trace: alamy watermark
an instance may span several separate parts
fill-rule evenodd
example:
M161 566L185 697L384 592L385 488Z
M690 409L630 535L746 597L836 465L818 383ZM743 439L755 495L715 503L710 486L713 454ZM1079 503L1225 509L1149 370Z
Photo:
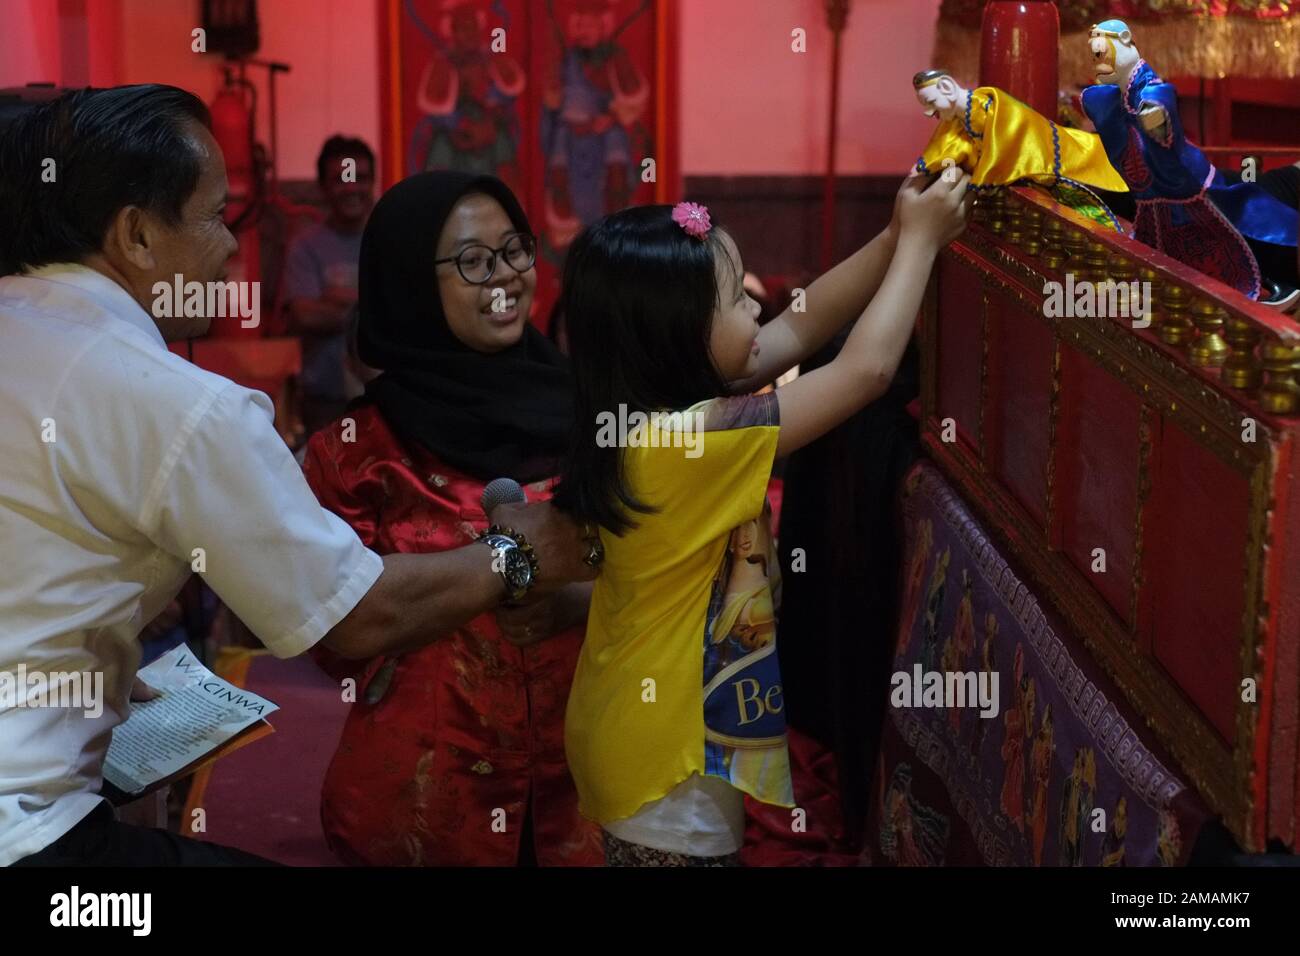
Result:
M152 315L156 318L196 317L216 318L239 317L241 328L257 328L260 324L260 282L215 281L205 282L192 281L186 282L181 274L176 274L172 283L165 281L156 282L151 289L155 297L152 306Z
M102 715L104 700L103 688L104 676L102 672L56 672L29 671L25 664L19 664L16 671L0 671L0 711L17 708L61 708L82 710L86 718L95 719Z
M129 928L136 937L148 936L151 932L152 893L146 892L104 892L82 891L78 885L72 885L69 891L53 894L50 899L51 910L49 918L50 926L58 928L101 927L114 927Z
M911 672L899 671L892 674L890 702L893 707L919 707L948 709L978 707L981 718L995 718L999 712L999 674L995 671L925 671L920 663L916 663Z
M1049 318L1069 317L1092 318L1123 318L1132 320L1132 327L1138 329L1150 326L1152 295L1150 281L1117 282L1109 279L1098 282L1083 280L1076 281L1074 273L1066 273L1065 282L1047 281L1043 285L1045 315Z
M626 404L620 403L618 412L602 411L596 415L597 432L596 443L598 447L610 448L648 447L652 448L667 447L682 448L686 458L698 458L703 452L704 429L703 412L676 411L670 412L654 412L628 411Z

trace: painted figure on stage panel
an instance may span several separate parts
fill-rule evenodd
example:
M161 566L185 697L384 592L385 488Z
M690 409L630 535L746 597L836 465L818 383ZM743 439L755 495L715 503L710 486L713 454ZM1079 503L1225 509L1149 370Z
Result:
M1169 807L1161 807L1158 814L1157 845L1157 854L1160 864L1171 867L1177 865L1182 853L1182 835L1177 816Z
M1113 167L1121 173L1138 205L1133 229L1135 238L1253 298L1280 300L1276 289L1264 289L1259 263L1249 241L1290 248L1292 259L1297 241L1297 213L1254 182L1231 182L1187 139L1179 114L1176 87L1162 80L1141 56L1124 21L1108 19L1092 27L1089 37L1097 83L1082 90L1082 106L1100 136Z
M925 518L917 526L918 539L912 549L902 605L903 611L900 617L902 632L897 652L900 656L906 653L913 636L926 568L933 542L933 522Z
M919 801L912 793L912 771L910 765L903 763L896 766L883 799L884 812L880 836L880 845L885 856L901 866L937 866L943 864L948 839L949 823L947 817Z
M1121 867L1125 865L1124 860L1125 851L1124 844L1127 828L1127 798L1121 796L1118 800L1111 819L1110 824L1102 844L1100 865L1104 867Z
M411 3L405 4L406 14L422 34L434 45L436 52L425 67L416 88L417 104L424 118L413 130L409 171L442 169L498 176L509 183L519 185L519 172L516 160L519 126L515 113L517 98L524 92L527 81L525 71L505 46L511 19L500 0L442 0L433 11L437 29L430 26ZM491 31L497 27L506 32L493 36Z
M561 252L584 226L628 204L639 183L637 160L651 153L648 135L639 123L649 101L650 84L626 48L619 41L620 35L649 9L649 0L632 7L626 0L560 0L558 16L555 0L547 0L546 7L559 51L548 58L550 67L543 95L542 146L546 161L546 236L552 249Z
M992 686L992 681L997 679L997 670L995 654L995 642L1000 627L994 611L989 611L985 618L985 636L981 651L981 675L979 679L989 681L988 686ZM971 752L976 758L978 768L983 766L977 761L982 752L989 728L995 722L993 717L985 718L981 717L972 722L972 743Z
M973 592L973 579L968 570L963 568L961 574L963 589L963 595L959 604L952 634L945 643L941 657L941 670L951 673L961 673L966 671L974 649ZM965 707L952 706L948 708L948 720L955 737L959 733Z
M1021 689L1024 672L1024 646L1018 644L1014 656L1013 673L1015 692L1013 704L1004 712L1004 737L1000 753L1004 763L1004 777L1000 800L1000 810L1016 829L1023 831L1024 762L1023 758L1025 715L1023 709L1024 702Z
M1096 771L1095 756L1092 749L1085 747L1076 751L1071 774L1065 782L1060 804L1058 834L1058 849L1060 866L1078 866L1084 863L1084 841L1089 832L1096 791Z
M939 557L931 575L927 593L920 661L924 671L934 670L937 663L938 649L938 639L946 582L946 577L951 557L951 549L946 547Z
M1030 770L1032 794L1030 806L1029 834L1032 840L1033 857L1035 865L1041 865L1048 817L1047 801L1055 748L1052 709L1048 703L1044 709L1041 725L1035 737L1031 751Z
M1026 825L1032 806L1032 765L1031 761L1037 700L1036 687L1033 677L1026 670L1021 679L1018 691L1022 733L1024 738L1020 758L1021 767L1025 775L1021 785L1022 832L1027 832Z

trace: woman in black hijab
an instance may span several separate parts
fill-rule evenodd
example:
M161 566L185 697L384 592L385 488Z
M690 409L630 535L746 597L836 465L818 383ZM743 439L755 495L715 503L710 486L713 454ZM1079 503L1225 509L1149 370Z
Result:
M535 243L526 216L508 187L494 178L436 171L405 179L381 197L364 231L360 263L358 349L363 362L379 370L360 405L311 439L304 468L321 502L351 524L366 544L380 553L436 551L460 547L488 525L479 503L484 484L502 475L521 482L530 501L547 498L570 432L573 400L566 359L528 320L536 284ZM357 695L323 786L322 819L330 846L346 863L376 865L589 865L604 862L598 831L580 818L563 751L563 718L591 585L573 585L550 602L483 615L421 650L399 657L349 663L321 650L316 658L335 678L356 678Z

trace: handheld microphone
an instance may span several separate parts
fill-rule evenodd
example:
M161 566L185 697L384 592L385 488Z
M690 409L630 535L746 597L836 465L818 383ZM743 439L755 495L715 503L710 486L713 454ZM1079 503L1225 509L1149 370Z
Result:
M511 478L502 477L493 480L486 485L481 497L481 506L485 514L490 515L491 511L501 504L516 503L526 503L526 496L520 484Z

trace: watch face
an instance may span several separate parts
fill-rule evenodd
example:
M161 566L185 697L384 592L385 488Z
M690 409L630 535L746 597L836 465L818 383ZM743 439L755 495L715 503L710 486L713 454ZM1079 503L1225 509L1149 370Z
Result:
M532 569L527 555L517 548L510 548L505 551L504 558L504 574L509 585L514 591L529 587L532 577Z

